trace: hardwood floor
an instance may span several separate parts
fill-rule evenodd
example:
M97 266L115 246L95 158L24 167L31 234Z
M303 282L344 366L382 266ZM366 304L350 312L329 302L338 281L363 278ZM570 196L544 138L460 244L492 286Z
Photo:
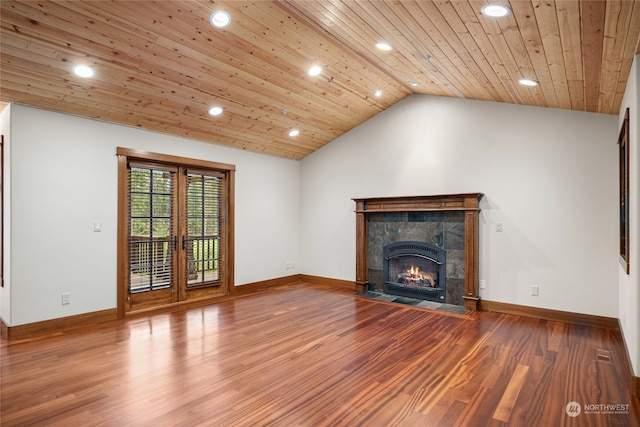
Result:
M455 315L358 298L349 290L305 284L252 294L201 307L179 308L32 340L1 342L1 426L53 425L68 426L402 426L638 426L640 418L640 401L629 394L629 379L620 332L488 312ZM580 405L581 414L571 418L565 409L571 401ZM616 414L608 405L618 405Z

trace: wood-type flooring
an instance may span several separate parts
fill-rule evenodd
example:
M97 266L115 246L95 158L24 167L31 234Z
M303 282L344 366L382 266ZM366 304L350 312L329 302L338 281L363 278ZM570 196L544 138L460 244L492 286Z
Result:
M629 393L629 371L620 332L489 312L453 314L359 298L351 291L309 283L255 293L202 306L178 307L30 340L1 342L0 426L479 426L551 427L556 426L640 426L640 402Z

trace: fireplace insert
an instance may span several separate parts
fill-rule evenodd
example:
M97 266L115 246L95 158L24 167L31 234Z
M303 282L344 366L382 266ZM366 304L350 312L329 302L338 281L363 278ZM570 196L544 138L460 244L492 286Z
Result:
M413 241L404 241L385 245L383 252L384 261L383 263L384 293L432 301L445 302L446 298L446 251L436 246L421 242Z

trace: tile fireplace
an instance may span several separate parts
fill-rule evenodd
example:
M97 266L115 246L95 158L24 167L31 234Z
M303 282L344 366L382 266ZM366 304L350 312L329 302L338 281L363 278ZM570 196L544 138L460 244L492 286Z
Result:
M366 198L353 199L356 203L356 283L361 291L370 290L464 306L468 310L477 310L479 303L478 276L479 203L483 193L468 193L451 195ZM415 249L418 253L410 254Z

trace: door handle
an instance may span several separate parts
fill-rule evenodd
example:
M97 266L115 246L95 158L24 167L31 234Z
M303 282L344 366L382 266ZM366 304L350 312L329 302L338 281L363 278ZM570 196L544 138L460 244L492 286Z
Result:
M182 239L182 249L185 250L186 250L186 238L183 234Z
M176 250L177 250L177 235L174 235L173 242L173 249Z

